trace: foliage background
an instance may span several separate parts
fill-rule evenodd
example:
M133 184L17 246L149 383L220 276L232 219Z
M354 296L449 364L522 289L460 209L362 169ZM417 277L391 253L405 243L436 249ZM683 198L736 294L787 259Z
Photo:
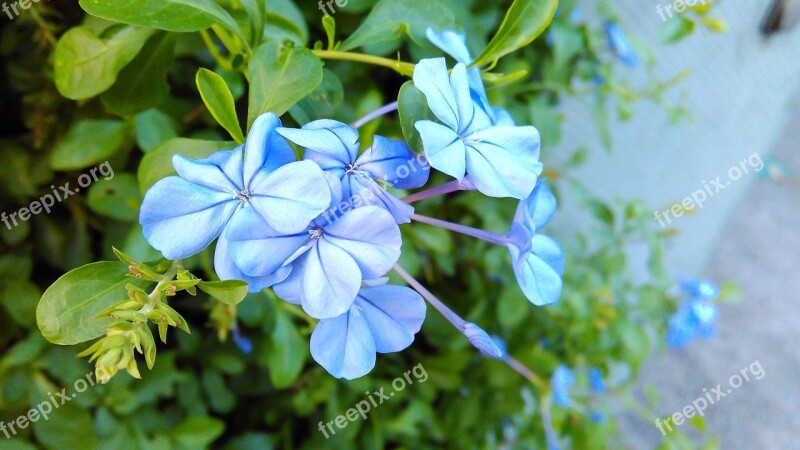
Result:
M564 1L548 32L528 46L502 59L494 72L526 75L489 91L491 102L510 110L518 123L533 123L543 134L542 159L557 192L569 189L585 211L590 235L563 235L548 229L564 244L568 258L562 302L552 307L533 308L518 291L505 250L419 224L404 227L403 265L462 316L505 340L511 353L545 381L538 388L502 364L481 356L432 309L412 348L399 354L382 355L371 375L352 382L334 380L310 359L307 346L312 323L292 315L268 292L252 295L235 309L203 296L179 296L172 305L189 320L193 334L171 332L152 371L143 370L141 382L122 374L77 396L46 421L38 421L1 445L5 448L290 448L345 447L470 448L474 447L545 448L542 411L550 410L560 442L579 449L620 445L614 415L621 408L633 408L649 419L648 405L631 405L626 393L644 359L660 348L667 319L676 306L661 263L664 235L654 229L649 210L640 202L603 204L569 172L583 161L585 150L558 156L550 151L563 133L557 106L563 95L581 98L592 111L609 150L614 141L605 128L610 117L630 118L632 101L658 101L674 119L686 116L680 106L666 103L664 94L679 78L632 86L625 81L624 68L608 44L603 24L616 18L606 2L576 21L571 1ZM112 245L143 261L160 256L146 244L136 222L142 191L164 174L174 151L199 156L229 145L229 137L203 105L194 80L200 66L223 75L235 99L239 118L252 117L254 85L243 76L248 64L260 63L252 53L229 54L213 33L173 32L126 28L87 14L75 3L54 0L34 5L12 21L3 20L0 105L5 119L0 125L0 210L10 213L95 166L107 160L116 174L11 230L2 227L0 270L0 419L7 423L92 370L88 362L74 356L87 346L54 346L45 341L36 325L35 308L44 289L65 272L93 261L113 260ZM511 3L452 0L436 2L351 0L335 13L336 39L365 44L357 51L410 61L441 54L419 37L427 25L464 30L475 55L487 44ZM393 99L407 78L387 68L326 59L322 84L310 96L286 100L285 124L292 125L323 117L349 122ZM311 1L271 0L266 5L264 39L268 46L324 47L328 41L320 10ZM513 214L515 202L466 193L417 205L420 213L502 232ZM364 397L364 392L390 387L391 381L417 364L423 365L430 379L410 386L327 441L316 424L334 419ZM574 394L581 407L565 409L551 406L547 379L561 363L577 369L579 379ZM361 128L364 148L375 133L402 139L400 120L390 115ZM644 244L649 250L648 279L631 279L626 247ZM73 68L98 40L123 35L121 47L81 68ZM590 394L584 368L601 367L612 392L609 398ZM699 13L665 27L666 41L683 39L704 16ZM250 28L245 1L218 1L245 30ZM230 340L229 331L236 320L255 349L246 355ZM213 279L209 250L188 261L190 270ZM373 35L356 32L371 11L382 10ZM633 41L645 68L653 63L650 52ZM687 445L687 436L669 434L667 446Z

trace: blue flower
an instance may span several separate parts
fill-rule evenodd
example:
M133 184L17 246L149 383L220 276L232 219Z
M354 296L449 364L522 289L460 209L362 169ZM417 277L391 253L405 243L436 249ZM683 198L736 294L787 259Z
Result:
M697 338L709 339L713 336L714 330L714 324L719 312L715 304L702 300L691 299L681 304L677 312L671 317L669 321L666 339L667 345L673 348L680 348L687 345Z
M680 289L692 299L701 300L715 300L719 295L719 290L713 282L704 280L685 280L680 285Z
M571 405L572 401L568 391L575 383L575 377L572 371L565 365L560 365L554 372L551 379L552 396L555 403L563 407L567 407Z
M414 84L426 97L430 109L440 122L425 120L415 122L415 127L420 134L426 156L431 166L461 181L468 177L478 190L488 196L524 198L530 194L542 169L542 165L538 160L540 144L539 131L530 126L495 125L493 117L493 110L481 101L481 95L470 87L466 66L462 63L456 64L449 78L444 58L422 59L416 66L413 75Z
M603 373L600 369L596 367L592 367L589 372L589 377L590 383L592 390L599 394L601 394L605 392L607 388L605 383L603 379Z
M300 232L289 234L278 232L266 225L259 212L254 209L243 211L231 224L226 236L232 259L246 276L259 277L271 274L291 264L291 271L287 278L274 286L275 293L284 300L301 305L310 316L320 319L339 316L350 308L364 280L379 278L388 272L400 256L401 239L399 229L392 216L385 209L375 206L366 206L349 211L330 224L320 217Z
M354 379L369 373L375 365L376 353L387 353L400 351L408 347L413 341L425 318L426 306L422 297L410 288L391 285L362 288L349 310L339 316L320 320L311 336L310 349L312 357L327 371L336 378Z
M380 179L399 189L411 189L421 187L427 182L430 168L404 142L375 136L371 147L365 150L359 158L358 130L343 123L331 120L318 120L307 124L300 129L278 128L278 133L298 145L306 147L305 159L314 161L324 170L341 180L342 188L342 200L350 203L343 203L338 209L349 209L349 204L356 207L369 204L384 207L394 216L397 223L409 223L414 208L385 191L375 180Z
M543 181L539 181L530 196L520 202L507 237L508 241L506 245L509 251L515 276L524 294L533 304L540 306L555 303L560 296L563 283L561 277L564 271L564 254L561 245L553 239L537 233L540 228L547 224L556 211L556 199Z
M636 68L639 64L639 59L625 33L615 22L607 22L605 25L605 29L608 39L609 48L631 69Z
M303 229L330 204L331 194L321 169L312 162L294 162L294 154L286 141L274 131L281 123L276 115L268 113L261 116L254 122L245 144L234 150L214 153L206 159L194 160L175 154L173 164L179 176L167 177L154 184L144 196L139 218L146 240L168 259L184 258L200 252L222 233L233 216L241 211L250 209L258 211L267 225L282 232L293 233Z
M249 354L253 351L253 346L250 340L246 338L241 336L238 326L234 326L232 334L233 340L234 342L244 354Z

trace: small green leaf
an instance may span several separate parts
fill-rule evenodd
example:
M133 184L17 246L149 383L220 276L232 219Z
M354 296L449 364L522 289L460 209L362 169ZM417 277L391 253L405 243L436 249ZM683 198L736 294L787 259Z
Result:
M50 167L56 170L72 170L85 168L104 161L125 147L127 143L127 126L125 122L113 120L83 120L73 125L57 145L50 158Z
M690 35L693 31L695 27L695 23L683 16L676 15L664 23L660 32L660 38L662 42L671 43L677 42Z
M37 323L44 337L52 343L63 345L72 345L90 340L102 335L104 331L114 320L108 319L94 320L95 315L114 304L127 299L126 284L131 283L139 287L145 286L147 282L126 277L128 270L126 266L118 262L97 262L80 267L69 272L62 276L45 291L36 310Z
M301 46L305 45L309 34L304 14L295 4L292 0L268 0L266 9L264 37L268 40L272 40L280 42L286 39L292 40L296 45Z
M367 44L389 43L399 40L405 31L415 43L422 45L428 44L424 33L429 27L439 31L455 28L455 19L453 13L440 2L432 1L404 0L381 0L374 7L358 28L343 43L340 49L345 52Z
M99 214L122 221L134 221L138 218L141 201L141 197L135 175L125 173L119 174L114 178L92 185L89 191L87 202L90 209Z
M138 177L140 192L144 193L156 182L165 177L176 173L172 164L172 157L176 154L195 159L204 158L217 151L233 149L236 145L233 141L211 141L183 138L175 138L167 141L146 154L140 163L138 171Z
M131 115L144 111L161 103L169 94L170 89L167 80L167 72L173 66L175 44L177 40L177 35L173 33L159 32L149 39L139 54L120 72L115 84L101 95L101 100L106 109L115 114L123 116Z
M407 81L401 88L398 95L398 110L402 131L405 139L411 149L417 152L424 152L422 142L418 132L414 126L417 121L424 120L435 120L435 117L427 106L427 101L424 95L415 87L411 81Z
M250 88L248 120L248 127L261 113L272 112L279 116L286 112L293 105L312 92L321 83L323 75L322 62L307 48L283 47L277 42L268 42L257 49L253 55L249 65L251 83Z
M476 66L482 66L494 62L502 57L531 43L548 27L554 16L558 5L558 0L515 0L507 12L497 32L481 53L471 65Z
M65 97L76 100L88 98L99 94L112 86L121 70L134 59L155 30L130 27L120 27L113 29L113 34L105 39L100 39L92 28L85 26L71 28L59 40L56 46L54 57L55 84L59 92Z
M221 420L209 417L190 417L170 431L171 438L178 444L184 448L209 448L212 443L224 432L225 424Z
M239 280L226 280L222 281L200 282L197 287L211 296L223 303L231 305L235 305L239 303L244 299L248 292L248 286L246 282Z
M158 109L154 108L135 115L134 120L136 131L135 136L138 147L145 153L155 148L169 139L174 138L179 136L179 125L174 119Z
M198 90L204 103L213 116L222 127L227 130L236 142L242 144L245 140L236 113L234 99L224 79L219 75L202 67L196 74L196 82Z
M80 0L80 5L87 13L110 21L160 29L177 32L193 32L210 28L213 24L218 24L235 33L247 44L246 38L235 21L227 11L212 0L140 0L135 2L128 0Z
M291 386L300 374L308 356L308 345L296 328L289 315L280 309L276 309L275 325L272 332L270 344L265 355L266 362L269 369L269 376L272 383L276 388L281 389Z

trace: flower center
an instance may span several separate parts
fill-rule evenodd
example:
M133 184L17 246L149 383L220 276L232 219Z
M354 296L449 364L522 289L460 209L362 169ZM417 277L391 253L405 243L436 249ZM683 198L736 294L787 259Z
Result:
M235 198L239 200L242 204L245 204L249 202L251 196L251 192L247 189L245 189L235 194Z
M324 229L320 227L318 227L308 231L309 234L311 239L317 240L321 238L322 237L324 233Z
M351 174L357 170L358 168L359 167L355 164L348 164L344 167L346 175L347 174Z

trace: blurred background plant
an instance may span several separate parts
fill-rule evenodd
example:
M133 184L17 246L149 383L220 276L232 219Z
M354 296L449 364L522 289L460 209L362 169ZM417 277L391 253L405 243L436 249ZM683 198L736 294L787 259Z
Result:
M564 0L543 36L484 71L492 103L509 110L518 123L533 123L543 136L542 159L557 196L568 189L586 215L587 231L568 235L550 230L564 245L567 257L563 296L557 305L533 308L521 293L508 263L506 250L422 224L403 227L404 250L400 263L469 321L479 323L536 374L533 382L476 352L433 309L411 349L381 358L371 375L349 382L336 380L309 359L308 338L315 322L266 291L233 305L200 290L194 298L178 292L170 309L192 333L171 333L150 370L138 370L126 357L102 362L141 376L139 381L122 372L59 408L49 420L38 420L1 443L2 448L233 448L402 447L603 448L622 445L615 419L620 409L633 410L652 422L655 396L642 405L627 394L644 360L664 348L668 326L683 299L663 267L664 242L673 234L657 227L646 204L638 201L603 203L571 173L586 158L586 148L557 156L553 150L565 132L557 105L569 96L590 108L606 150L615 148L607 122L631 118L633 102L655 101L674 122L692 117L687 109L666 99L688 73L661 80L648 76L643 84L630 81L632 71L650 71L655 55L623 29L610 2L600 2L595 10L583 10ZM477 1L351 0L328 18L311 2L217 1L232 23L215 16L212 0L195 2L203 12L194 17L171 0L160 29L137 28L97 17L122 17L119 21L141 26L159 2L145 1L126 9L114 2L80 2L93 16L74 3L55 0L36 4L11 21L3 20L0 106L6 119L0 124L0 210L12 213L106 160L116 174L15 227L2 227L0 267L0 420L8 423L92 370L87 360L74 357L88 345L49 345L36 325L36 308L44 289L64 273L95 261L117 261L111 247L120 248L128 265L161 258L145 241L137 221L142 192L170 171L172 154L200 157L233 145L199 95L195 75L201 66L221 75L241 118L262 107L279 112L289 127L325 117L350 122L394 99L409 73L391 63L441 55L423 36L427 26L464 31L474 55L486 46L509 8L548 8L551 1ZM517 203L463 193L416 203L417 212L503 233ZM412 386L326 441L316 424L331 420L363 398L363 392L383 387L418 363L426 369L430 380ZM664 23L664 42L686 39L699 26L724 30L710 8L700 7ZM360 128L363 149L376 133L402 139L401 121L390 114ZM210 249L169 269L191 281L187 271L214 281ZM277 63L295 70L276 98L264 98ZM665 448L691 445L692 440L679 429L665 437ZM647 248L646 271L627 255L631 247ZM305 64L313 65L325 63L320 83L308 82ZM700 417L691 423L701 433L698 444L713 446ZM735 298L735 288L725 286L720 300ZM135 284L122 290L152 297ZM193 291L192 281L177 288Z

